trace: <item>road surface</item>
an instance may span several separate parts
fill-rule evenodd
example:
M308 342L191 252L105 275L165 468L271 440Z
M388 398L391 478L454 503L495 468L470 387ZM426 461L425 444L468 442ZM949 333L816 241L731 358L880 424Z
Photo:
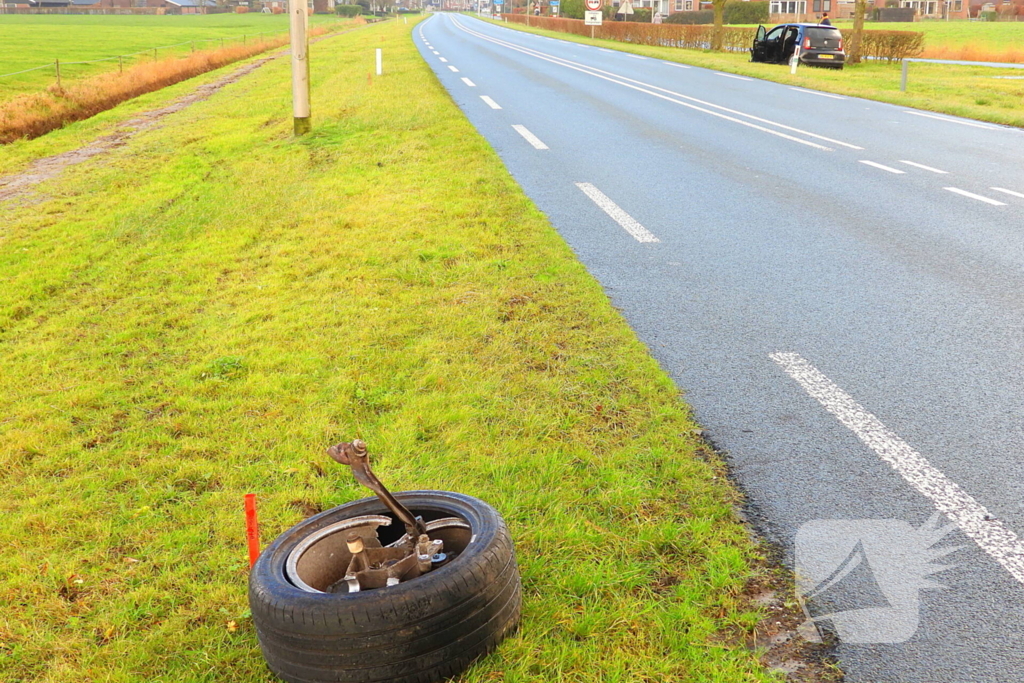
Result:
M801 573L809 614L840 637L838 656L850 682L1010 682L1024 680L1024 392L1024 132L1014 129L747 78L519 32L462 15L435 15L413 34L423 56L473 124L488 139L524 190L546 214L682 390L716 446L726 454L762 531L784 548ZM942 558L933 548L959 547Z

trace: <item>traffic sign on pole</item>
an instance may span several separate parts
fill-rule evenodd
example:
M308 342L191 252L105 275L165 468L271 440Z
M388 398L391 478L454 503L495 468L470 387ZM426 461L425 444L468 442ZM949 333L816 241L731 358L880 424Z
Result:
M600 11L602 4L602 0L585 0L585 6L586 10L593 11Z

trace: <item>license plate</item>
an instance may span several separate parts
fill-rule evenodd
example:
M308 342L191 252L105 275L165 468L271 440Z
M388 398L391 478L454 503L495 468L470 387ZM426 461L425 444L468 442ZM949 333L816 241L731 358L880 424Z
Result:
M820 59L834 59L834 55L828 54L819 54L818 57Z

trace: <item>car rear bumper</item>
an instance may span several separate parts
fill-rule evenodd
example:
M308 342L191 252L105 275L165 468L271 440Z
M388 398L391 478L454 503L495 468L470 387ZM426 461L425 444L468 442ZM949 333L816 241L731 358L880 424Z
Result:
M845 62L846 56L843 52L829 51L817 51L812 50L800 53L800 62L808 64L826 66L842 66Z

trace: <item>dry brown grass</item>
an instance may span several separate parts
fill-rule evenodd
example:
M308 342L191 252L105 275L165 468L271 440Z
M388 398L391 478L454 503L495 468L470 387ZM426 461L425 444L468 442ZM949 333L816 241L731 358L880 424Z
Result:
M951 46L942 45L933 47L925 47L921 56L925 58L972 61L991 62L1024 63L1024 49L1018 48L1010 48L999 51L971 45L957 45Z
M78 82L66 89L54 85L41 92L20 96L0 105L0 144L6 144L22 138L35 138L73 122L86 119L130 99L174 84L226 65L284 45L289 41L283 36L259 42L198 51L187 56L137 64L120 72L105 73ZM319 27L309 30L312 36L329 32L328 28Z

